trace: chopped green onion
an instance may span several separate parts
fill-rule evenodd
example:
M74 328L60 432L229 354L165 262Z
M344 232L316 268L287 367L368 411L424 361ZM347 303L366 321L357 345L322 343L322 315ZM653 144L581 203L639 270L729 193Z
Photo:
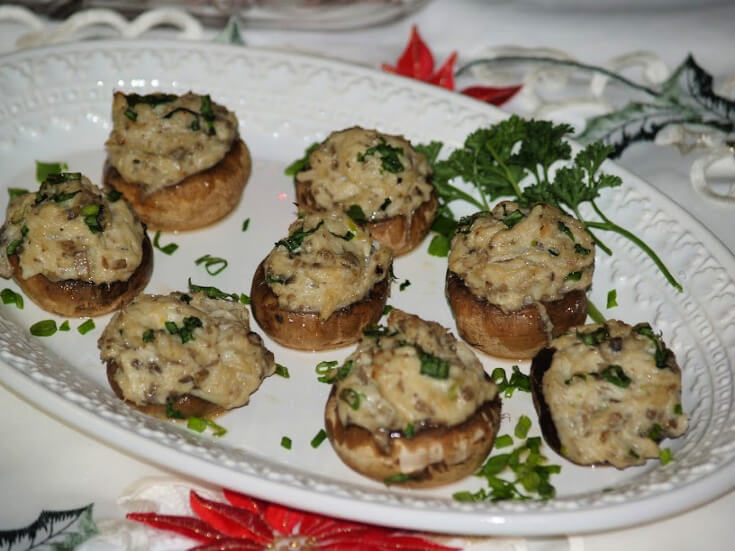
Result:
M212 429L213 436L218 437L224 436L227 431L226 429L209 419L193 416L187 418L187 428L200 433L207 429L208 427Z
M212 276L217 275L223 271L228 265L228 261L222 258L218 257L213 257L207 254L195 260L195 264L199 265L203 263L207 272Z
M529 417L525 415L521 415L514 429L514 435L518 438L525 439L531 426L531 421Z
M22 295L13 291L8 288L4 288L0 293L0 298L3 304L14 304L17 308L22 310L24 307L24 300Z
M386 305L384 308L382 316L383 315L387 315L393 310L393 306L389 305Z
M346 210L346 214L355 222L359 224L367 223L367 218L362 208L358 205L353 204Z
M415 480L418 478L414 475L402 473L397 473L397 474L386 477L383 481L386 485L397 484Z
M527 392L531 391L529 376L522 373L516 364L512 368L512 373L509 380L504 369L500 367L494 369L491 374L491 377L498 387L498 392L503 392L505 397L510 398L516 390Z
M662 465L666 465L669 463L673 460L673 454L670 448L664 448L660 450L659 454L659 458Z
M250 218L248 218L244 220L242 224L242 228L241 231L243 232L247 231L248 228L250 223Z
M142 341L145 343L153 342L155 338L154 330L152 329L148 329L143 332L142 337Z
M80 334L84 335L89 332L95 329L95 324L93 320L91 319L87 319L86 321L79 325L77 329Z
M323 442L327 438L327 434L324 429L320 429L318 433L314 436L310 442L311 448L318 448Z
M339 395L339 398L350 406L351 409L356 410L360 409L360 394L356 391L350 388L343 388Z
M507 434L500 436L496 438L494 445L495 448L499 449L513 445L513 440L511 436Z
M565 281L579 281L583 275L583 271L572 271L574 272L570 272L565 278Z
M161 232L157 231L154 237L153 243L154 247L162 252L167 255L171 255L179 248L178 244L170 243L162 247L159 242Z
M423 351L419 350L420 368L420 373L427 376L438 379L447 379L449 376L450 365L448 361Z
M290 378L290 374L289 370L286 366L277 363L276 365L275 374L282 377L287 379Z
M70 324L68 320L66 320L59 326L58 330L61 331L70 331Z
M113 203L117 201L122 197L122 193L115 189L111 189L107 194L107 198L110 203Z
M617 297L617 292L614 288L608 292L607 297L607 306L606 304L607 309L610 309L618 306Z
M410 280L406 279L399 285L399 291L403 291L408 287L412 284L411 283Z
M18 188L10 187L8 190L9 198L12 199L16 197L17 197L28 194L30 192L27 190L22 188Z
M203 327L203 323L199 318L192 316L183 317L182 327L179 328L175 322L170 321L166 321L164 325L168 332L172 335L178 334L181 340L181 343L184 344L195 339L193 333L194 329Z
M54 335L57 331L57 325L55 320L50 319L37 322L30 327L30 334L34 336L41 337L46 337Z
M627 388L630 384L632 380L625 373L620 365L612 364L606 367L600 374L604 379L618 387Z
M289 437L285 436L283 436L280 443L281 447L286 448L284 449L291 450L292 448L292 441Z
M251 300L249 296L247 294L241 293L239 296L239 302L244 305L249 305L251 304Z
M410 439L412 439L415 435L415 429L414 424L410 423L406 425L406 426L402 431L405 438Z
M45 181L49 175L62 173L69 168L66 162L44 162L36 161L36 179L39 183Z
M576 333L577 338L585 344L589 346L598 346L610 338L609 329L606 324L594 331L586 332L581 332L577 330Z
M235 301L238 301L244 304L249 304L249 297L246 295L242 295L226 293L213 286L201 286L192 283L191 278L188 278L188 287L191 293L199 292L204 293L208 298L215 299L223 299Z

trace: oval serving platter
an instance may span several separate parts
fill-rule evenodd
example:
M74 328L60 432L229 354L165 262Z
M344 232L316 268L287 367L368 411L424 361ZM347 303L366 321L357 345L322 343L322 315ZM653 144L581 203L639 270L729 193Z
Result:
M683 405L691 420L686 436L663 444L673 450L675 460L664 467L657 461L623 471L608 468L586 469L570 464L544 446L549 462L562 465L562 473L551 478L558 496L547 501L461 503L451 499L455 491L480 489L484 480L473 477L436 490L410 491L374 483L345 468L327 442L315 449L309 443L323 425L323 408L330 387L318 382L313 368L321 360L342 360L350 349L314 354L287 350L264 338L278 361L290 369L291 378L269 377L246 406L219 418L228 435L218 439L136 413L115 397L108 386L95 342L109 317L97 318L95 330L83 336L74 331L43 339L29 336L28 326L50 316L28 301L24 310L0 307L0 381L32 402L104 442L175 471L290 506L346 518L406 528L464 534L544 535L587 532L627 526L682 511L723 493L735 485L735 408L733 402L735 363L735 259L703 226L650 186L609 162L604 169L623 178L622 188L604 191L599 204L612 219L647 239L685 286L682 294L672 288L643 254L621 239L606 236L616 253L610 258L599 252L591 299L600 306L609 290L616 288L620 307L602 313L632 323L648 320L674 350L683 369ZM35 187L34 160L63 161L100 183L112 92L197 91L237 111L241 133L254 155L254 170L237 211L216 226L195 232L162 235L162 243L176 242L181 247L170 257L156 251L154 274L146 292L161 293L186 289L187 278L231 292L247 292L256 266L295 217L293 185L282 169L333 130L357 124L405 136L415 142L444 141L446 148L458 147L472 130L502 120L503 112L477 101L406 79L322 59L229 46L165 42L95 42L21 52L0 58L0 187ZM442 290L446 260L426 254L427 241L419 249L395 262L396 277L412 282L403 292L395 286L389 303L456 330ZM535 420L530 435L539 434L530 395L518 392L504 401L502 433L510 433L521 413ZM206 253L229 259L229 268L214 278L192 262ZM487 370L512 364L479 354ZM290 452L279 445L283 435L293 440ZM5 211L8 193L1 191L0 208ZM251 220L246 233L240 228L247 217ZM11 281L2 285L18 290Z

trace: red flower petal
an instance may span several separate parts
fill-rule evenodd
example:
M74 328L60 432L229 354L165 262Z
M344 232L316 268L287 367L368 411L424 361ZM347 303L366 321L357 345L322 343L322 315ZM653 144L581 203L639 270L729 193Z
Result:
M140 522L156 528L177 533L198 541L205 542L209 542L219 539L224 538L224 535L213 528L202 520L193 517L170 515L162 515L152 512L147 513L127 513L126 518Z
M269 549L268 545L248 541L241 539L223 539L192 548L188 551L261 551Z
M412 28L410 39L404 51L397 61L396 68L396 72L401 75L425 81L431 77L434 69L434 59L430 50L419 34L415 24Z
M440 68L427 82L443 87L449 90L454 90L455 85L454 80L454 68L457 57L457 52L453 52Z
M501 105L510 99L523 87L519 85L518 86L500 87L493 87L475 86L467 88L461 91L461 93L472 97L479 100L499 106Z
M273 540L273 533L266 523L257 514L223 503L209 500L198 495L195 491L190 490L190 505L194 513L217 530L229 536L253 540L259 543L266 543Z
M267 506L267 502L253 498L244 494L227 489L223 489L224 496L230 504L237 507L258 515L261 517Z

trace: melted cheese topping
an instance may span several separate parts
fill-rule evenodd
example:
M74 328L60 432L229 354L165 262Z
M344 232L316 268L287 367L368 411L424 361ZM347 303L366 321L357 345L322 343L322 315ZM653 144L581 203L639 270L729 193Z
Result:
M279 242L266 259L265 264L266 280L279 302L279 306L290 311L319 312L321 319L326 319L335 311L348 306L365 298L375 284L387 277L392 259L391 250L372 239L368 231L356 225L349 217L337 210L326 215L312 214L297 220L289 226L289 237Z
M113 97L112 111L113 129L106 144L109 161L127 182L140 184L149 193L178 183L189 176L210 168L220 162L229 151L234 140L238 138L238 122L234 114L216 103L210 104L214 118L210 124L202 113L207 111L203 103L203 96L189 92L173 100L152 105L144 103L135 103L131 106L126 95L118 92Z
M264 378L272 374L275 369L273 355L263 347L261 337L250 331L247 308L237 302L211 299L200 293L192 293L189 305L184 301L181 294L175 293L167 296L140 295L115 315L99 339L98 344L103 362L116 362L119 367L114 377L126 399L138 405L165 404L167 399L189 394L209 401L226 409L238 407L247 403L251 394L257 390ZM179 334L171 334L165 324L172 321L180 329L190 317L198 318L203 325L192 330L192 340L183 343Z
M543 378L543 392L561 443L563 455L573 461L582 464L609 463L621 469L659 456L659 447L654 437L676 437L685 433L688 423L687 416L681 412L681 374L671 352L664 352L666 367L657 367L655 339L638 333L636 329L618 321L610 320L604 325L588 325L553 340L550 346L556 349L551 365ZM576 333L591 334L606 327L609 335L601 344L586 344ZM623 374L613 366L619 366ZM660 340L658 345L665 351ZM618 382L610 382L609 377Z
M356 351L347 358L346 363L351 362L352 367L348 375L335 383L338 400L337 411L343 425L358 425L372 432L377 442L386 446L391 432L405 431L410 424L417 431L424 427L441 426L451 427L466 421L484 403L495 398L497 394L497 386L486 377L481 363L467 345L459 341L440 325L394 309L388 319L388 326L381 336L363 336ZM447 368L446 377L438 378L422 373L422 363L444 363Z
M424 155L414 150L409 142L402 137L383 134L376 131L354 127L331 134L309 157L309 168L295 175L298 181L311 182L311 192L319 208L323 210L346 209L353 205L358 205L369 220L377 220L399 215L408 216L430 198L433 187L429 181L431 169ZM384 165L390 149L400 164L396 164L389 171Z
M461 278L474 295L483 298L507 312L515 311L529 304L558 300L571 291L588 289L592 281L595 253L594 242L580 222L550 205L538 204L529 211L521 210L523 216L516 214L519 209L514 202L502 202L490 213L481 213L460 224L453 240L449 260L449 269Z
M8 207L6 222L0 232L0 275L11 277L12 270L8 262L6 250L9 243L21 239L21 244L17 250L22 278L27 279L40 273L53 281L72 279L100 284L128 280L141 263L144 229L125 200L110 202L102 191L83 176L80 180L71 180L56 184L44 183L38 192L25 194L12 200ZM92 205L99 205L101 213L98 217L103 231L92 232L81 210ZM72 195L68 200L56 201Z

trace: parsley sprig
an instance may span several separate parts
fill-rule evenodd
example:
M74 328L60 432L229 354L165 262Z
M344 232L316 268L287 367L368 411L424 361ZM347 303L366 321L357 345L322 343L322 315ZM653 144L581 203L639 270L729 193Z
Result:
M528 120L514 116L489 128L480 129L468 135L462 147L453 151L447 159L437 161L438 149L437 141L419 148L434 166L433 183L440 200L440 216L444 231L435 223L432 229L443 236L442 244L450 238L454 229L445 219L454 219L448 204L458 200L467 202L482 210L490 210L491 201L504 196L514 197L523 207L542 202L552 204L565 211L574 214L591 234L600 248L608 254L612 254L612 250L594 234L592 230L612 231L630 240L650 257L672 286L682 292L682 287L655 252L639 237L614 222L603 213L596 202L602 189L619 187L623 181L617 176L599 172L601 165L614 149L599 142L588 145L572 159L570 144L563 139L574 130L571 126L548 121ZM479 194L479 199L452 184L457 178L473 185ZM587 220L581 215L580 206L588 202L600 220ZM440 244L432 241L433 254L444 251ZM565 163L551 177L552 166L559 162Z

